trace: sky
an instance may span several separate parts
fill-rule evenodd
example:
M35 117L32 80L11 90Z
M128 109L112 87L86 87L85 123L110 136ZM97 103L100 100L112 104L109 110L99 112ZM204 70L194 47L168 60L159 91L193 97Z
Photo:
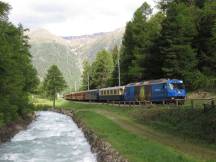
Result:
M136 9L145 1L149 3L153 8L155 5L154 0L1 0L7 2L11 5L12 9L9 16L10 20L14 23L17 24L21 23L26 28L32 29L43 28L47 30L56 35L63 36L73 36L90 34L100 32L108 32L125 26L127 22L131 20Z

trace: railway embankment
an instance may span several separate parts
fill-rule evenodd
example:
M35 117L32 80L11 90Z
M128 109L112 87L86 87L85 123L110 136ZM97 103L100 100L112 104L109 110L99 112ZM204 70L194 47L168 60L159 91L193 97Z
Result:
M139 122L143 124L152 126L154 128L163 132L168 132L176 136L180 136L184 138L196 140L202 143L216 145L216 108L209 109L211 110L206 111L203 109L157 109L147 110L149 111L143 110L138 113L140 114L136 114L135 117Z
M86 138L91 146L91 149L93 153L96 153L97 157L97 162L128 162L128 160L122 157L119 152L114 149L111 144L110 144L99 137L91 130L77 117L73 111L66 110L62 109L49 109L52 111L64 114L71 117L77 125L80 129L81 128Z
M0 128L0 144L8 141L16 134L20 131L26 129L27 127L35 118L36 117L34 113L30 113L32 114L28 114L25 118L21 119L16 119L18 120L9 123L1 127Z

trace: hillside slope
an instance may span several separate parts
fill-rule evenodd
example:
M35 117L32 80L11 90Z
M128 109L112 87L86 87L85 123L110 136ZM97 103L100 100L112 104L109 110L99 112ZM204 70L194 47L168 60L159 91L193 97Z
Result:
M60 69L62 71L65 78L71 90L73 90L76 84L77 88L79 86L81 79L82 69L82 62L86 59L90 61L93 61L95 57L97 52L103 49L111 50L115 45L120 45L124 31L124 29L119 29L115 31L106 33L101 33L90 35L79 36L63 37L56 36L43 29L36 29L38 30L33 30L28 33L30 39L31 51L33 63L37 70L40 78L42 80L46 74L47 70L52 64L56 64Z

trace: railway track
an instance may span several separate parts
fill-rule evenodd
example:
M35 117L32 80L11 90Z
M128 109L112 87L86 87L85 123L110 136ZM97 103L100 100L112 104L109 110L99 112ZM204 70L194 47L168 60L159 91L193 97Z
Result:
M140 107L148 105L152 105L155 104L149 101L108 101L104 102L88 101L74 101L72 102L87 104L98 104L105 105L103 104L111 105L115 105L121 107ZM174 103L171 103L177 106L178 106L183 104L179 104L184 101L186 100L180 99L177 100L176 99ZM167 104L164 102L166 101L162 102L162 106L163 105ZM71 101L70 99L69 101Z

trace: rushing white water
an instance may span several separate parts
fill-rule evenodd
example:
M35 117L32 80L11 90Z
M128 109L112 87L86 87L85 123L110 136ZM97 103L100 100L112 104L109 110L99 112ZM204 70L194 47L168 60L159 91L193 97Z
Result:
M4 144L0 145L0 162L54 162L96 162L95 155L91 153L89 144L87 142L81 130L77 126L71 119L70 117L58 113L50 112L43 112L37 112L38 118L37 116L36 120L29 125L28 129L17 134L11 141Z

